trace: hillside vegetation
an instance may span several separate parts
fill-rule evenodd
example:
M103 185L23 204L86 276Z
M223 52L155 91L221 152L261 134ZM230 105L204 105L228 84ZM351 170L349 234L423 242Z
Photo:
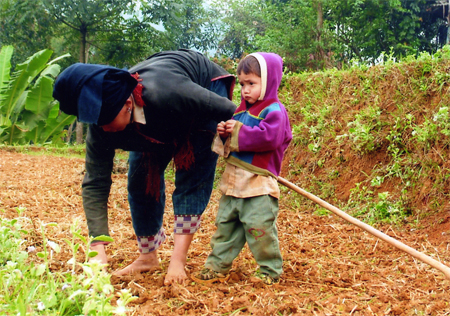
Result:
M286 75L280 97L288 110L293 131L293 140L286 157L282 175L304 189L369 223L384 221L391 222L412 221L449 208L450 171L449 152L450 135L449 102L450 74L450 49L446 47L434 55L422 54L416 58L410 57L400 62L391 61L371 67L357 65L345 70L330 70L323 72ZM302 207L295 198L295 207Z

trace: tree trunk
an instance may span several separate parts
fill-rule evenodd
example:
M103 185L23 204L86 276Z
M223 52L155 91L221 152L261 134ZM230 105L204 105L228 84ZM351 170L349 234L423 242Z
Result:
M323 14L322 1L320 0L318 1L317 2L317 34L316 38L317 48L317 60L322 62L323 63L321 67L323 67L323 64L325 64L325 54L323 48L322 38L323 24Z
M450 42L450 0L448 1L447 16L447 35L446 44L448 45ZM444 11L445 13L445 9L444 7Z
M79 59L80 63L86 63L86 39L87 29L83 29L83 26L80 30L81 37L80 40L80 55ZM77 121L76 124L76 143L81 145L84 141L84 134L83 123Z
M66 143L70 143L71 142L71 138L74 130L74 127L76 123L76 121L74 122L68 127L67 134L65 138Z
M321 41L321 37L323 28L323 10L321 1L318 1L317 4L317 36L316 40L319 42Z

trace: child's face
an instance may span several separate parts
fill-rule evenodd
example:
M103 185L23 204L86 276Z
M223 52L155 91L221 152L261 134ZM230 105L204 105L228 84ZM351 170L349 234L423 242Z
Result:
M251 104L253 104L257 101L261 94L261 78L254 73L246 74L242 71L238 76L239 83L241 86L241 94L244 100Z

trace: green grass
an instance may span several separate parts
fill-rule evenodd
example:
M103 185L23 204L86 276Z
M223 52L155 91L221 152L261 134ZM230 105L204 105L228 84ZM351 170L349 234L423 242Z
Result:
M85 144L77 145L68 145L60 147L49 145L15 145L13 146L0 144L0 150L21 153L38 156L49 155L62 157L73 158L85 158L86 150ZM128 160L128 152L118 149L116 151L115 159L120 160Z

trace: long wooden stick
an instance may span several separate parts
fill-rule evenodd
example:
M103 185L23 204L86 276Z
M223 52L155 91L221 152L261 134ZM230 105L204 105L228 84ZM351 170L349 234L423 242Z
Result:
M295 191L305 197L311 200L344 219L349 222L392 245L401 250L439 270L450 280L450 268L438 261L425 254L420 252L389 236L376 229L369 225L364 223L342 211L336 207L332 205L312 194L304 190L283 178L278 176L278 182L287 187Z

